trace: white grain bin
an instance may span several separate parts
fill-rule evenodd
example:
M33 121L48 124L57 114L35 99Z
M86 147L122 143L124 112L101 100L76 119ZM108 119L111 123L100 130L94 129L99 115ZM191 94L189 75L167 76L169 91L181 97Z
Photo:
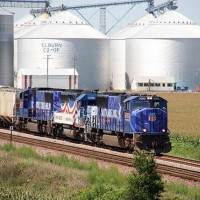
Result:
M25 25L36 18L36 16L32 14L29 14L25 16L20 19L14 23L14 32L24 27L24 25Z
M66 11L60 11L52 16L47 22L34 30L18 39L18 68L26 68L33 69L40 68L47 69L47 56L49 55L51 59L48 60L48 67L56 69L59 68L76 68L79 75L79 83L78 87L84 89L99 89L104 90L109 88L109 72L108 68L109 54L109 41L107 37L93 28L77 17Z
M24 35L32 31L39 26L40 26L41 23L45 23L45 21L49 19L50 15L46 13L44 13L37 16L30 14L24 17L15 23L14 26L15 30L14 28L14 76L15 80L14 81L16 87L16 81L18 71L17 70L18 66L17 68L17 46L18 38L19 38Z
M192 21L175 11L168 11L148 25L146 28L136 34L134 34L126 40L126 68L129 80L134 80L135 77L142 76L147 76L145 77L154 76L165 76L173 78L177 84L177 86L183 87L187 87L191 90L194 90L196 85L200 83L200 27L198 26Z
M154 18L152 14L148 14L131 23L125 28L113 36L111 37L110 46L110 75L111 85L113 89L118 89L123 90L127 87L125 85L126 81L125 68L126 63L125 61L126 53L125 48L126 50L126 38L128 38L132 35L135 34L146 27L148 25L149 21L153 20Z
M48 13L44 13L39 15L39 16L36 17L36 16L33 16L32 17L28 15L28 16L26 16L17 22L15 23L15 27L19 26L21 28L15 29L14 33L16 33L14 34L14 38L17 39L20 37L30 32L30 31L32 31L42 24L41 23L45 23L50 18L50 15ZM30 20L30 21L26 21L26 20ZM30 20L31 18L32 20Z
M14 86L13 85L13 41L13 31L14 33L13 24L13 14L10 13L5 10L0 8L0 85Z

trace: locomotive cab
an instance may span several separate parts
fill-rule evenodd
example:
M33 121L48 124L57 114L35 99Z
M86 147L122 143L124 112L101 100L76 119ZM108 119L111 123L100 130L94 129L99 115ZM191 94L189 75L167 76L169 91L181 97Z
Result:
M128 98L124 101L125 105L125 119L126 125L128 122L130 126L130 130L133 134L133 141L135 149L151 151L155 151L156 153L167 152L171 151L171 145L169 135L168 126L167 121L168 123L167 108L167 101L160 97L154 96L142 95L140 96L132 96Z

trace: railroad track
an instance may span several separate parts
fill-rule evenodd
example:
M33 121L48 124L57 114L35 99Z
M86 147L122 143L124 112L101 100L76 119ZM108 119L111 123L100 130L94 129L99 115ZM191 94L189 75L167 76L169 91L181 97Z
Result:
M84 145L76 144L71 144L71 143L53 139L25 134L20 133L16 132L13 132L12 137L9 131L1 130L0 133L0 139L8 140L8 141L12 139L12 142L16 142L34 146L42 147L48 149L59 151L64 153L68 153L94 159L101 160L113 163L127 166L131 167L133 166L132 161L133 159L131 154L120 153ZM200 182L200 161L179 158L172 156L164 156L160 157L156 157L156 162L158 166L157 170L161 173L189 180L196 181Z
M159 160L161 160L175 163L179 164L188 165L188 166L200 168L200 162L199 160L195 160L184 158L182 158L174 156L168 155L167 155L160 157L160 156L156 158Z

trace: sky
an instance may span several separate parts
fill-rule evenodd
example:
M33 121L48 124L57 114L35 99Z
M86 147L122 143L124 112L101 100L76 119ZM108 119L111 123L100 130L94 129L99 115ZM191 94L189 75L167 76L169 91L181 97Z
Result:
M110 33L111 35L117 32L128 25L130 23L134 21L142 16L146 14L147 3L141 3L143 4L138 4L131 9L131 10L112 30L111 28L131 7L131 5L116 6L108 7L107 6L106 19L106 27L107 31L111 29ZM188 18L200 25L200 0L177 0L178 7L177 11L179 12ZM77 5L92 4L110 2L120 2L124 0L51 0L51 5L52 7L56 7L62 5L62 4L68 6ZM99 13L99 8L88 8L90 9L85 9L80 11L83 16L87 19L94 28L99 29L99 18L100 20ZM18 8L5 8L9 11L15 13L14 18L15 22L21 18L29 13L30 9ZM166 0L154 0L155 4L156 5L168 1ZM79 17L81 17L75 10L71 12Z

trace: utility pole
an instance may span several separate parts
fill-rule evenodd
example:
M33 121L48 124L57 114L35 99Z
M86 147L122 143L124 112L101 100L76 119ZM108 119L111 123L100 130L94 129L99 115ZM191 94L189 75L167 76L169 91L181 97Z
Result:
M46 59L47 61L47 69L46 82L46 86L48 89L49 85L49 59L54 59L49 57L52 55L47 55L47 57L43 59Z
M76 63L77 59L75 55L74 57L74 88L75 90L76 80L76 72L75 74L76 68Z
M151 91L150 86L151 88L151 82L156 83L154 80L150 79L148 81L148 91L150 92Z
M151 79L149 79L148 84L148 90L150 93L150 89Z
M14 116L11 117L11 121L10 132L11 130L10 137L10 142L12 145L12 139L13 141L12 137L13 127L14 122L13 124L14 120Z

